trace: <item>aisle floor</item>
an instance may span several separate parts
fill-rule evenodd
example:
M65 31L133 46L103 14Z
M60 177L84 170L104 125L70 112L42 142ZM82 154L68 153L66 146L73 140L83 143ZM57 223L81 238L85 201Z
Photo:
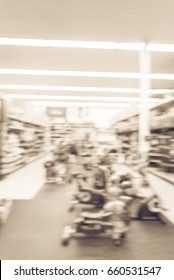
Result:
M21 200L15 201L12 211L6 224L1 227L0 234L0 259L24 259L28 260L35 259L45 260L68 259L152 259L174 259L174 253L173 249L174 239L174 229L170 226L161 224L157 221L142 221L133 221L131 225L125 242L121 248L114 247L109 239L76 239L72 240L68 247L61 246L61 237L64 226L72 222L74 217L75 213L69 213L68 209L71 197L72 186L61 186L43 187L33 200Z
M30 163L4 178L0 183L0 197L8 199L17 200L29 199L29 200L35 197L35 195L39 192L42 187L44 183L45 177L45 171L43 167L46 160L50 159L50 155L48 154L49 155L44 155L37 159L37 160Z

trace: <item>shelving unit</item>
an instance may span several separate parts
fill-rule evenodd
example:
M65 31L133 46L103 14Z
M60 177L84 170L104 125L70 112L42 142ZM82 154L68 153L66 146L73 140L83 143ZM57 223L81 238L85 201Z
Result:
M27 120L18 118L18 117L10 115L9 116L2 114L0 135L1 140L0 159L1 157L0 164L0 179L2 179L6 176L13 172L22 167L33 160L39 157L44 153L45 149L45 127L41 124L30 122Z
M162 169L163 171L168 172L173 172L174 170L174 99L170 100L153 108L150 115L151 122L151 126L150 145L151 148L149 152L149 162L150 166L155 166Z
M51 142L54 146L55 140L56 142L58 138L59 139L66 138L70 140L73 136L75 136L77 137L80 132L84 133L85 135L85 130L87 134L90 129L92 131L96 130L93 123L78 123L66 124L61 124L51 123L50 128L51 138Z
M160 170L164 172L174 172L174 99L170 100L162 103L150 109L150 135L148 135L149 147L148 158L150 167L155 167ZM136 112L132 113L127 113L127 115L117 120L114 125L118 137L122 144L123 150L132 152L137 151L138 143L138 128L139 114Z
M69 136L69 138L72 132L72 129L65 124L58 124L52 123L50 126L51 139L51 143L54 144L57 139L62 139L62 137Z
M133 115L129 116L128 116L123 119L118 120L115 125L116 131L117 136L121 144L122 150L127 153L128 152L132 154L136 152L137 151L138 139L138 124L139 118L138 114Z

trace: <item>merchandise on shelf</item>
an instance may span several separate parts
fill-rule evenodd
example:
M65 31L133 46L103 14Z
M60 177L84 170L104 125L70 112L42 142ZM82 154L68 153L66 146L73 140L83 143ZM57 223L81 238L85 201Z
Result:
M137 151L138 141L138 115L136 114L135 116L131 116L131 117L127 119L119 120L116 124L116 130L117 136L121 144L122 150L122 151L126 153L131 154L135 153Z
M13 116L9 116L6 120L5 124L1 130L1 143L2 141L1 150L1 174L2 178L23 166L37 156L38 156L43 152L44 148L45 141L44 128L42 125L28 122L23 119L16 118Z
M174 139L173 141L174 135L174 100L172 100L165 103L161 104L155 108L152 109L151 114L151 131L150 140L149 161L149 165L151 166L155 166L162 169L163 171L168 172L173 172L174 170Z
M174 99L171 99L156 106L150 109L150 119L149 117L150 135L148 136L149 146L148 156L149 162L149 166L157 167L166 172L174 172L174 110ZM138 127L139 115L136 111L134 114L127 114L122 118L120 117L114 124L116 131L118 137L122 146L123 151L129 154L129 155L138 152Z

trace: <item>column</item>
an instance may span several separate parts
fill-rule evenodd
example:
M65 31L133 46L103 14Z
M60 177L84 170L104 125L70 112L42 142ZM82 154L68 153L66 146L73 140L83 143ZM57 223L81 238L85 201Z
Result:
M140 51L139 56L139 70L142 75L143 73L143 75L139 82L139 87L141 90L140 96L141 102L140 100L139 115L139 151L142 155L142 156L146 158L148 150L148 143L145 139L147 135L149 135L150 130L149 127L149 109L148 100L150 96L149 90L151 87L151 82L146 75L150 74L151 70L151 53L144 48L144 49Z

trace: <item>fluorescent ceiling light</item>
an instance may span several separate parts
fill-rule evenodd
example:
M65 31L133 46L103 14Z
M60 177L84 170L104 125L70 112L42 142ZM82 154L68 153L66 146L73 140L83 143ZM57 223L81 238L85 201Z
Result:
M152 107L156 105L156 103L155 102L147 104L147 107ZM137 104L136 107L138 108L142 108L146 105L142 104Z
M139 79L143 77L144 77L144 75L140 73L130 73L110 72L100 72L80 71L64 71L46 70L42 70L14 69L2 69L4 68L0 69L0 74L17 75L29 75L52 76L56 76L75 77L97 77L116 78L122 78Z
M22 99L31 99L50 100L67 100L86 101L97 101L116 102L139 102L140 100L139 98L133 97L106 97L84 96L62 96L38 95L34 95L16 94L7 94L6 96L7 98Z
M26 90L32 90L51 91L69 91L88 92L101 92L120 93L138 93L142 91L141 89L133 88L110 88L94 87L90 87L66 86L49 86L31 85L25 85L7 84L0 84L0 89L7 89Z
M54 102L34 101L30 103L33 105L39 106L52 107L89 107L93 108L97 107L108 108L126 108L130 107L130 104L120 103L94 103L84 102L86 103L78 102Z
M136 73L116 72L104 72L84 71L66 71L46 70L40 70L20 69L12 69L0 68L0 74L5 75L23 75L44 76L52 76L73 77L87 77L108 78L120 78L135 79L139 79L144 78L158 80L174 80L174 74L164 74L160 73L150 74Z
M112 49L133 50L139 50L144 49L145 45L144 43L125 43L109 42L105 42L85 41L79 41L59 40L53 40L35 39L31 39L11 38L0 38L0 45L21 46L26 46L43 47L47 47L68 48L77 48L98 49Z
M174 52L174 44L148 44L147 43L146 50L150 51L159 52Z
M143 89L137 88L111 88L95 87L91 87L65 86L50 86L30 85L26 85L6 84L0 84L0 89L7 89L25 90L29 90L48 91L63 91L90 92L98 92L117 93L140 93L144 91ZM149 93L154 94L167 94L174 93L174 90L170 89L151 89L146 91Z
M174 90L172 89L151 89L147 91L147 92L151 94L155 94L159 95L159 94L163 95L168 94L173 94L174 92Z
M29 94L31 95L25 94L6 94L6 98L17 99L26 99L31 100L29 99L36 100L66 100L85 101L96 101L101 102L99 101L112 102L128 102L133 103L140 102L141 100L141 98L133 97L108 97L82 96L61 96L51 95L53 96L47 95L41 95ZM157 98L150 98L149 97L148 102L153 102L157 103L161 102L161 100Z
M68 48L74 48L95 49L112 49L129 50L133 50L137 51L147 48L145 49L149 51L166 52L174 52L174 44L152 44L150 43L146 45L146 44L142 42L134 43L127 43L121 42L123 43L113 42L106 42L84 41L75 41L65 40L35 39L12 38L6 38L2 37L1 39L0 37L0 45L17 46L22 46L43 47L47 47Z
M148 80L149 79L160 80L174 80L174 74L151 74L147 75Z
M126 50L141 50L145 48L145 44L143 43L117 43L117 49Z

